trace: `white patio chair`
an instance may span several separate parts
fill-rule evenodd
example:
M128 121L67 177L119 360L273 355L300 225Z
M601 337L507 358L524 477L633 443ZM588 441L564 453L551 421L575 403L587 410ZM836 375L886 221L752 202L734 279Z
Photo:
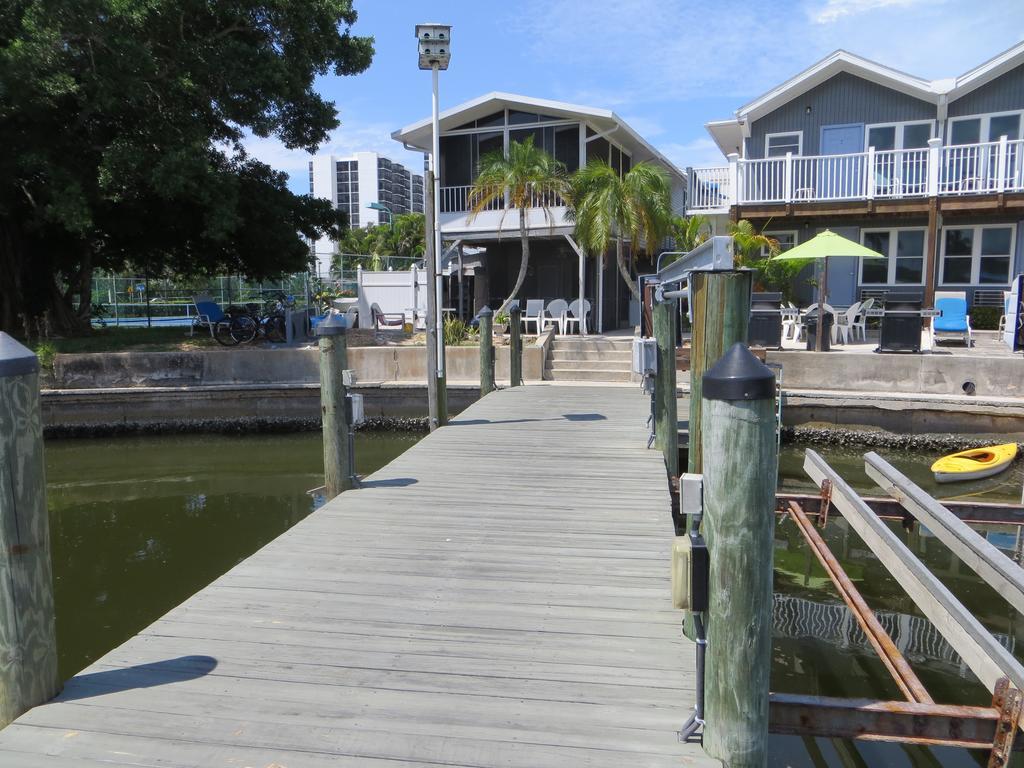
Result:
M580 313L580 300L577 299L570 303L564 321L564 328L566 333L569 333L572 323L576 324L577 333L583 333L586 327L585 318L589 315L591 307L589 300L583 299L583 311ZM584 322L580 323L583 318Z
M782 322L783 328L783 339L790 340L788 339L798 340L802 333L802 319L796 306L790 302L785 303L787 309L792 310L797 314L785 318Z
M521 319L524 332L529 332L529 325L533 322L535 334L539 335L542 329L541 326L544 313L544 301L540 299L535 299L526 301L526 310Z
M562 299L555 299L548 303L545 309L545 314L542 319L541 324L541 331L552 325L556 327L556 334L565 335L565 318L568 311L568 305L566 301Z
M1003 307L1004 311L998 322L997 329L997 333L1001 336L1005 331L1007 320L1010 310L1011 293L1007 291L1003 291Z
M861 307L861 302L856 302L847 309L836 313L832 331L833 343L838 337L841 344L848 344L850 336L851 330Z
M851 326L853 338L856 341L858 331L859 331L861 340L866 342L866 312L873 307L876 299L869 297L862 302L857 316Z

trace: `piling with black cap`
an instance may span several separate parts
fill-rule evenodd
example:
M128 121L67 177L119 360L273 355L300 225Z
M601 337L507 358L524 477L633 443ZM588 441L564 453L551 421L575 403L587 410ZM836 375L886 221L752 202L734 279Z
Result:
M768 698L771 661L774 508L778 457L776 434L775 375L742 343L736 343L702 376L702 431L704 508L703 529L710 555L709 609L706 617L707 637L704 750L730 768L762 768L767 764Z
M3 577L0 581L0 729L31 708L47 701L59 692L52 575L39 392L38 360L35 354L7 334L0 331L0 573Z
M480 378L480 395L482 397L495 390L495 360L493 342L493 311L488 307L484 307L479 313L478 317L479 321Z
M515 387L522 384L522 358L523 354L521 330L521 310L517 301L509 310L510 357L510 386Z
M352 457L346 403L345 371L347 367L347 329L345 317L337 313L329 313L317 327L316 333L319 341L322 425L324 453L325 496L330 499L353 487Z

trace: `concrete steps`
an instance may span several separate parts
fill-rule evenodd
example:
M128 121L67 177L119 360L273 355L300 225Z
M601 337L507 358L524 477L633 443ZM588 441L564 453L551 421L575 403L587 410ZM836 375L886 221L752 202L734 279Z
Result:
M631 381L632 340L628 338L614 339L599 337L582 338L556 338L553 342L545 366L544 379L554 381L594 381L627 383Z

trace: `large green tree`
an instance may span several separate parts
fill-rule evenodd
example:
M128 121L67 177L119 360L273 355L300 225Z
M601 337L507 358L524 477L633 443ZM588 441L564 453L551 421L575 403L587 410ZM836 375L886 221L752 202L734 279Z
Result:
M227 270L262 277L303 268L309 256L303 239L338 234L342 221L328 203L288 192L285 176L248 156L242 144L248 135L279 138L287 147L313 151L339 123L334 105L312 89L316 76L355 74L367 68L373 55L373 39L350 34L356 15L350 0L7 0L0 4L0 261L0 329L17 332L37 326L42 318L58 333L87 329L92 270L133 267L153 273L168 270L191 273Z

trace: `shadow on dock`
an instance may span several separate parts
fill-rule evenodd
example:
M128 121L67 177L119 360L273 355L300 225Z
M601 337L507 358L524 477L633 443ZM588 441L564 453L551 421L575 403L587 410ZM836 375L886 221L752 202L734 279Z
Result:
M63 691L55 700L63 702L79 700L120 691L149 688L196 679L207 675L217 667L218 661L212 657L199 655L183 656L151 663L79 675L68 681Z
M580 413L578 414L564 414L560 417L542 418L530 418L499 420L477 419L460 419L451 421L448 426L463 426L505 424L566 421L577 422L607 420L607 417L599 413Z
M415 484L419 481L414 478L403 477L378 480L361 480L359 486L361 488L390 487L407 487Z

